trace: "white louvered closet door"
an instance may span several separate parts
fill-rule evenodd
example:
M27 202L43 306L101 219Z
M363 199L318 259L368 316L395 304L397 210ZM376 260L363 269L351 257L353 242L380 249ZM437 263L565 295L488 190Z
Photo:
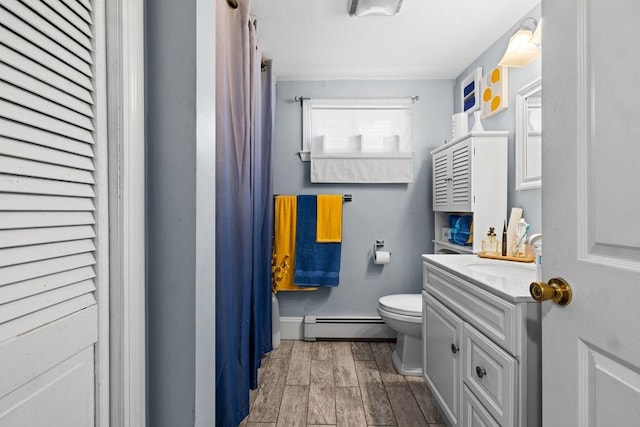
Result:
M95 424L96 344L98 337L98 308L96 300L96 247L97 219L106 220L106 215L96 211L96 169L101 164L97 158L97 128L96 88L102 87L95 78L97 53L96 33L94 0L0 0L0 426L91 426Z

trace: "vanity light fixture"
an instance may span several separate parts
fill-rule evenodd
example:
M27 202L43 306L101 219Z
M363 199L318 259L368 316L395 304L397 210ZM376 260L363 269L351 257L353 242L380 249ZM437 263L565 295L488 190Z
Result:
M506 52L500 61L498 65L509 67L521 67L528 64L540 55L541 33L541 22L539 23L534 18L528 17L522 23L519 29L513 35L510 39Z
M349 16L394 16L399 12L403 2L403 0L351 0L349 11Z

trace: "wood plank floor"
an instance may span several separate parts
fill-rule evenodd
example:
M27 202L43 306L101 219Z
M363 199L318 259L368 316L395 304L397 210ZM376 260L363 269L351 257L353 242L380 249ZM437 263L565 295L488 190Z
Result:
M394 343L378 342L317 341L313 342L283 340L279 348L264 356L259 373L259 388L251 391L251 410L249 416L239 426L248 427L343 426L347 427L386 426L411 427L446 427L430 391L421 377L406 377L398 374L393 367L391 359Z

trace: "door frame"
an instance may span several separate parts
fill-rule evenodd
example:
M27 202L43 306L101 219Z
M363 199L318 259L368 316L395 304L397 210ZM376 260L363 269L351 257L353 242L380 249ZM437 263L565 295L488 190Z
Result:
M145 121L145 49L144 0L111 0L106 3L107 130L108 144L109 227L108 284L109 312L100 317L102 347L108 349L99 366L97 391L99 402L95 423L101 427L112 425L135 427L146 425L146 254ZM196 25L197 73L197 155L196 284L195 415L194 426L206 426L215 423L215 272L215 222L211 220L215 215L215 120L210 119L215 116L215 57L216 3L208 0L196 0L198 13Z
M97 405L96 424L102 427L113 425L137 427L146 425L146 236L145 195L144 44L144 0L103 0L106 16L106 102L107 116L108 160L109 242L108 287L109 313L101 316L99 347L108 346L108 367L98 364Z
M216 352L215 331L215 256L216 172L216 6L220 3L207 0L196 0L196 187L196 225L195 302L195 358L194 427L207 427L215 424L216 398L215 356Z

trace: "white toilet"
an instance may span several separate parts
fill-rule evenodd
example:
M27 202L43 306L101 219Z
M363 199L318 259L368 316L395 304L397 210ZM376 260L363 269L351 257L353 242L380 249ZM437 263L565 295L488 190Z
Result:
M397 294L380 297L377 310L382 319L387 325L398 333L396 346L392 356L394 366L399 374L410 376L422 376L422 294Z

